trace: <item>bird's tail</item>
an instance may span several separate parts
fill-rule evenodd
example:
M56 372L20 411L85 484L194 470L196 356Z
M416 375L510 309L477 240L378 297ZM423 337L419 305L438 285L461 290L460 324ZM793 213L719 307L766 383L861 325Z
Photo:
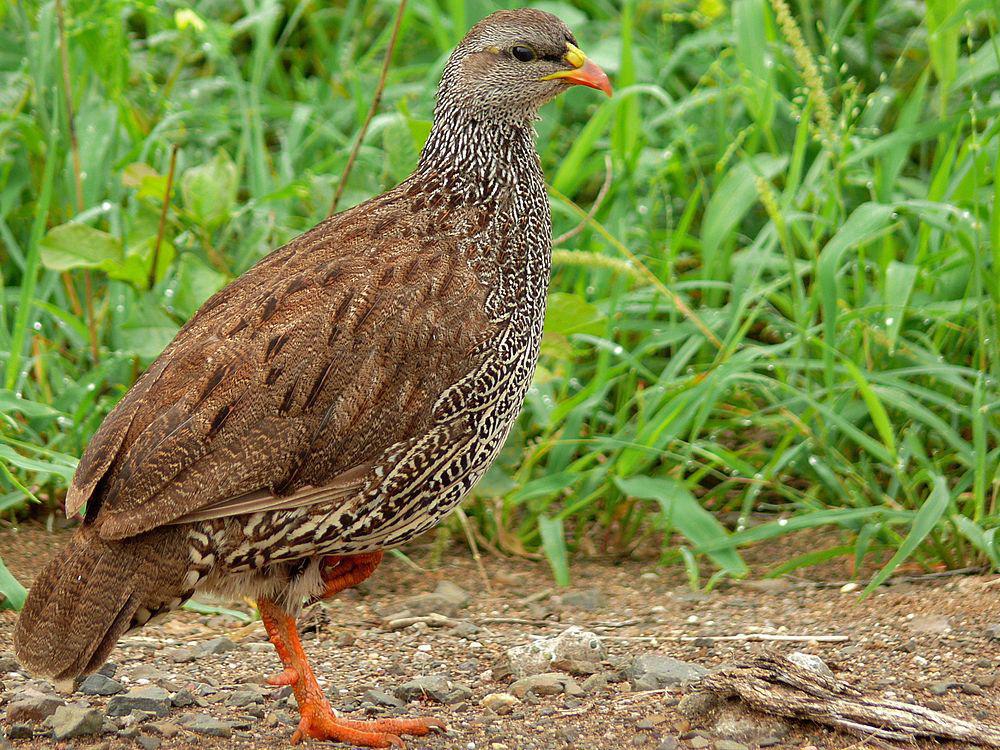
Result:
M189 565L183 533L177 526L159 529L125 540L105 541L91 525L79 528L69 544L47 563L32 585L14 631L14 646L17 658L29 672L65 681L100 668L117 641L125 632L144 623L153 615L178 606L182 597L191 594L184 591L184 578Z

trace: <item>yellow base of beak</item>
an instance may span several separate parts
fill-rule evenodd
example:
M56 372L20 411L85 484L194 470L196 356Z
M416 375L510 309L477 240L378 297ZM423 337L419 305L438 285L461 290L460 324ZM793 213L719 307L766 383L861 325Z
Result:
M573 65L573 69L561 71L545 76L541 80L563 79L572 84L587 86L602 91L608 96L612 96L612 87L606 74L597 64L587 58L583 52L574 45L567 43L567 51L563 58L568 64Z

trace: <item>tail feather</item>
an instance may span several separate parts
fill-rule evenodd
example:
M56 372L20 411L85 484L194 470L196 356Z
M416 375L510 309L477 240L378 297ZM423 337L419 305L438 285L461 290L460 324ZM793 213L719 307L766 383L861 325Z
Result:
M119 638L131 628L144 623L150 614L168 607L191 593L183 591L188 563L183 533L177 527L155 530L133 538L117 541L105 541L92 526L80 528L67 546L46 565L31 588L14 632L14 646L17 657L28 671L62 680L95 670L103 663Z

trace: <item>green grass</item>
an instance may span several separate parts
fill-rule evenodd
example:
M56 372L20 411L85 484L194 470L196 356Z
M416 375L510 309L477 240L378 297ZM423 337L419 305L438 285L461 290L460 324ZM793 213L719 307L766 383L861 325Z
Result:
M891 556L883 576L907 559L926 569L984 564L1000 570L1000 330L1000 189L1000 19L992 2L929 0L926 8L901 0L626 2L537 3L561 15L615 82L613 100L576 90L547 108L539 125L539 151L550 182L556 236L585 221L584 230L557 246L543 355L534 387L504 453L465 507L482 542L512 553L544 552L563 584L577 551L626 553L663 538L664 559L684 562L694 583L705 559L722 575L746 574L740 548L820 527L838 529L827 545L786 561L776 573L841 557L858 564ZM71 0L65 9L69 83L81 159L77 192L54 3L21 2L0 7L0 370L3 374L0 513L24 513L28 498L55 508L88 437L141 371L208 295L270 250L323 218L376 83L396 4L246 1L241 4ZM373 122L340 205L355 204L406 177L428 130L434 83L450 49L492 3L411 1L380 112ZM172 149L177 146L176 176L154 270L153 259ZM612 174L606 197L588 219L608 164Z

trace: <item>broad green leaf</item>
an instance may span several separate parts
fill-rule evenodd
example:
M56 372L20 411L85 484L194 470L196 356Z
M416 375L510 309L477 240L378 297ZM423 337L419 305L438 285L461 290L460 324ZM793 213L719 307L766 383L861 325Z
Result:
M65 271L77 268L98 268L110 261L120 261L123 252L120 240L107 233L93 228L85 224L74 222L57 226L48 231L41 242L41 259L46 268L57 271Z
M194 253L183 253L177 263L177 272L173 301L174 309L185 318L190 318L205 301L224 286L227 281L227 277L204 263Z
M167 182L167 176L161 175L150 166L143 163L137 162L128 165L123 172L122 181L125 187L136 188L140 197L158 201L162 201L166 194Z
M728 532L711 513L703 508L683 483L670 478L637 476L628 478L615 478L615 483L624 494L640 499L652 500L658 503L664 520L698 548L713 545L714 549L706 553L713 562L735 578L745 576L750 571L732 544L722 546L731 538Z
M201 224L208 229L214 229L227 221L235 204L239 178L237 168L225 151L221 150L209 162L187 169L181 179L181 192L185 209Z
M119 345L124 350L134 354L145 360L150 361L160 354L178 332L178 325L165 312L153 305L136 304L131 308L129 316L118 331Z
M549 295L545 316L544 330L546 334L566 335L584 333L594 335L600 335L605 329L604 316L598 308L579 295L562 292L555 292Z

